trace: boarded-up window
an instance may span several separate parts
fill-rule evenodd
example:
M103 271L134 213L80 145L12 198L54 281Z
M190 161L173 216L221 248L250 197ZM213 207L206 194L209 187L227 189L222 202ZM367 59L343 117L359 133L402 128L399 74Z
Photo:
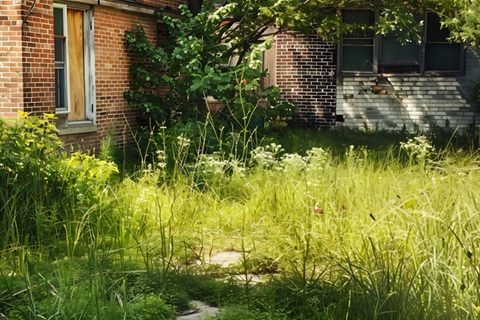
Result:
M266 73L265 77L263 77L262 82L262 86L265 88L270 86L275 85L275 73L276 67L275 63L276 59L276 45L277 44L273 43L271 48L268 48L270 49L264 51L263 56L263 69Z
M69 59L68 63L70 72L69 71L70 91L70 112L68 118L69 121L76 121L85 120L85 88L84 59L83 16L83 11L68 9L67 11L68 33L68 55Z
M91 38L93 34L93 14L89 8L71 8L61 4L54 4L55 56L55 99L56 109L58 114L68 114L68 121L73 122L93 120L93 100L88 89L93 77L93 48L91 48L93 41Z

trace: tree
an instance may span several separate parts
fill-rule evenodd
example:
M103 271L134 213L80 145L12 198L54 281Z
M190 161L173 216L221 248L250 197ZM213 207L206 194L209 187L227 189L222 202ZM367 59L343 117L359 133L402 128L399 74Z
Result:
M451 39L454 41L477 47L480 45L480 0L472 0L456 1L450 0L446 2L445 1L443 6L438 5L435 12L437 12L442 19L442 24L451 31Z
M437 12L443 26L451 30L451 39L470 45L477 45L480 38L479 18L480 0L253 0L228 0L217 9L212 1L189 0L188 6L179 6L183 18L162 17L169 31L169 37L161 48L148 43L140 28L126 33L127 44L140 59L140 63L133 66L131 89L124 95L131 105L165 123L179 118L191 120L206 110L204 97L211 96L232 106L238 97L238 90L243 89L242 94L251 94L253 107L260 98L268 96L278 103L278 98L266 93L262 94L259 82L263 70L257 62L262 50L268 47L268 36L286 29L293 30L306 34L315 32L328 41L338 41L343 34L369 31L373 28L376 33L395 34L400 42L420 40L424 22L418 19L419 14L428 11ZM366 9L377 10L381 13L377 24L370 26L342 21L343 9ZM168 95L163 98L156 93L160 87L168 87Z
M341 11L347 9L365 9L380 10L381 18L374 30L379 33L396 33L400 40L415 39L423 26L414 15L428 11L436 13L441 19L442 25L451 31L451 39L470 45L478 45L480 37L480 0L374 0L370 1L360 0L261 0L257 1L245 0L227 0L226 4L237 7L232 13L231 24L239 24L243 26L253 22L259 31L265 30L265 26L274 22L279 30L287 28L304 33L317 33L326 40L337 41L342 34L359 31L362 27L343 23L341 16Z
M255 23L251 16L252 12L258 12L259 7L240 7L236 4L227 4L216 10L203 10L194 16L184 4L180 6L181 18L167 16L163 17L169 35L163 46L157 46L149 42L140 26L126 32L126 44L136 58L131 67L131 78L130 89L124 95L131 106L138 109L156 122L168 124L178 121L193 121L205 119L205 115L209 110L205 98L212 97L226 105L225 112L218 114L229 122L245 128L245 119L251 119L254 112L269 115L274 109L276 114L288 113L292 108L291 104L279 101L280 91L276 87L262 88L259 81L264 74L261 62L261 54L269 45L268 41L260 41L273 20L264 21L262 25ZM268 108L258 108L262 99L268 100ZM158 93L160 88L167 88L167 94L162 96Z

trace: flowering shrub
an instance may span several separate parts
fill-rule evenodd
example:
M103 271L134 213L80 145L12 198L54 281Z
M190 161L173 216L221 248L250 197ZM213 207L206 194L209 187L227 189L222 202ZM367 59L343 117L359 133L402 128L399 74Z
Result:
M432 144L428 139L428 138L422 135L423 136L417 136L408 140L407 142L401 142L401 147L407 154L409 158L411 163L415 162L422 166L423 166L429 161L436 155L435 150Z
M259 168L265 168L267 169L274 168L278 162L281 154L284 150L281 145L279 145L272 143L266 146L260 146L251 151L251 163Z

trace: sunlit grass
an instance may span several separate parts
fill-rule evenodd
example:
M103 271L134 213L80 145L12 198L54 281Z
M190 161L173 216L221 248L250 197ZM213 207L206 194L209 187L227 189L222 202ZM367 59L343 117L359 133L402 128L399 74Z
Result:
M405 140L378 148L345 143L335 149L319 143L298 147L299 154L282 152L280 146L273 144L257 149L248 162L236 162L226 157L210 156L199 157L198 163L186 163L186 154L179 154L174 179L166 179L167 168L160 166L143 166L142 170L110 185L105 178L93 185L82 180L83 192L70 192L72 206L64 220L38 224L44 234L54 234L36 246L23 241L12 233L10 239L19 239L15 244L3 244L0 273L0 312L30 318L86 319L133 318L135 313L147 320L173 316L171 310L185 307L189 299L200 298L228 307L222 318L229 319L235 314L246 319L340 319L465 319L478 317L480 308L479 249L480 226L478 221L480 184L479 159L476 153L450 149L445 151L428 148L429 140ZM243 253L239 265L221 270L206 263L215 252L233 250ZM264 274L265 284L255 285L248 280L226 290L231 274L254 274ZM3 217L4 221L14 221L15 207L9 204ZM192 288L183 277L197 275L207 278L204 285L190 277ZM210 275L223 279L218 287L210 283ZM93 168L107 167L106 163L93 164L90 159L83 159Z

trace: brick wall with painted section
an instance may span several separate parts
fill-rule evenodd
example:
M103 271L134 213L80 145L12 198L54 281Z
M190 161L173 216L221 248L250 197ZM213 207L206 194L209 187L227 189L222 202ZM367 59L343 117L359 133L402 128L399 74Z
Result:
M413 132L420 130L427 130L435 126L446 127L466 131L478 122L474 106L469 99L471 81L479 81L480 77L479 50L467 50L466 57L466 71L464 76L451 77L425 76L389 76L379 78L374 76L357 76L338 78L337 97L337 113L343 115L344 121L343 126L355 129L380 130L406 130ZM378 90L374 90L376 85Z

